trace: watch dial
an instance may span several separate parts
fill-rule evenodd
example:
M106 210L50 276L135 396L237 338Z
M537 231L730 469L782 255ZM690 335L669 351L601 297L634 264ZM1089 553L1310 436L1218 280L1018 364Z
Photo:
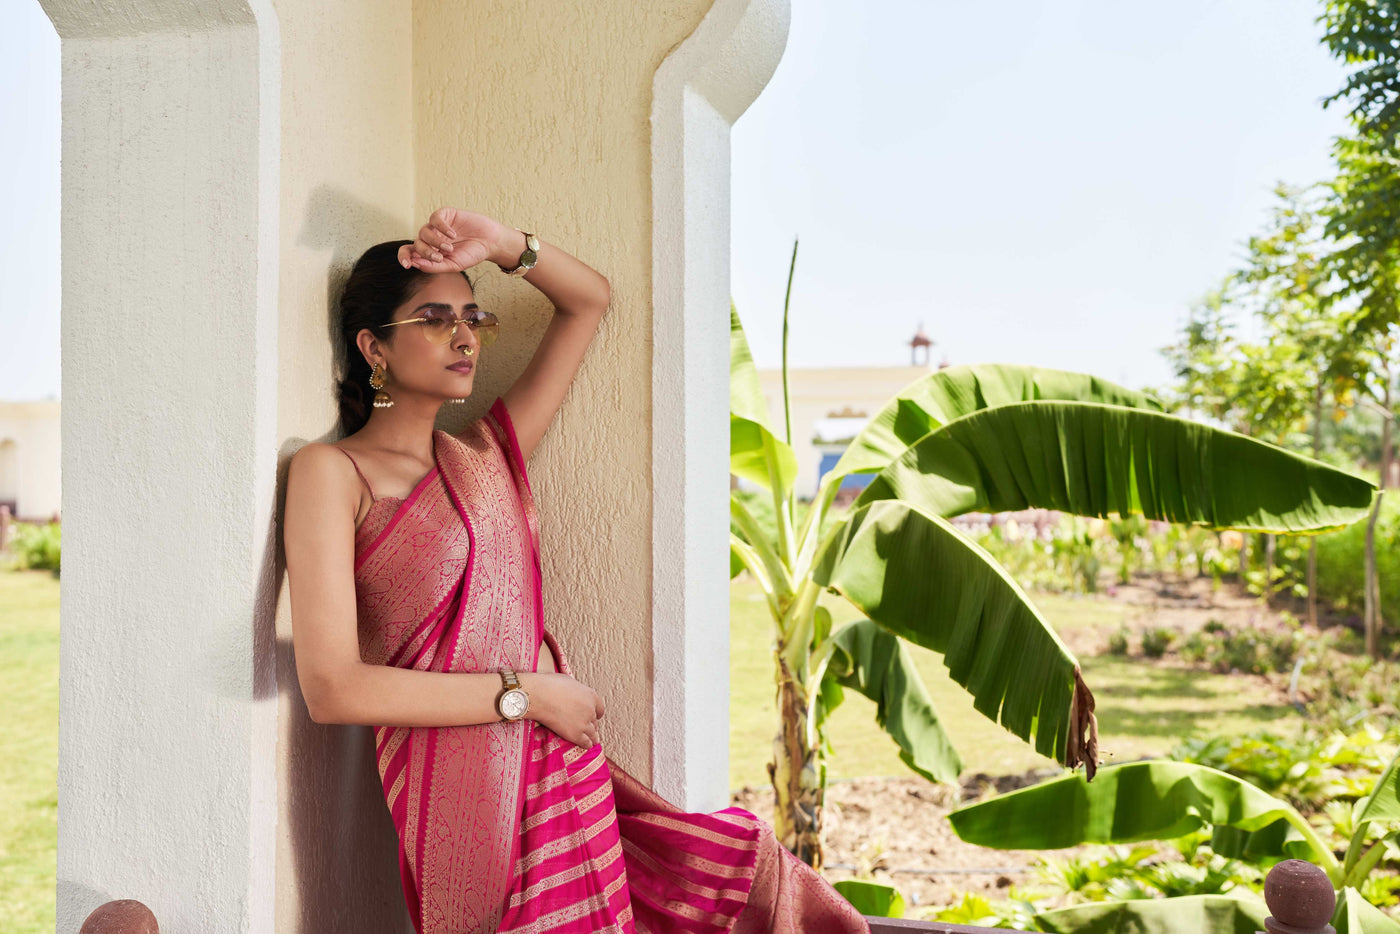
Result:
M519 718L525 711L528 703L526 695L520 691L513 690L507 692L502 698L501 704L504 715L510 718Z

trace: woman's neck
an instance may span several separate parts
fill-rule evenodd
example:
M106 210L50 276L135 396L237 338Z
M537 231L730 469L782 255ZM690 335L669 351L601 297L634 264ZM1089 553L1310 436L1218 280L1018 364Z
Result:
M427 463L433 459L433 432L438 412L442 404L441 400L409 397L401 399L396 397L392 407L371 409L369 420L356 434L357 439L368 446L397 452Z

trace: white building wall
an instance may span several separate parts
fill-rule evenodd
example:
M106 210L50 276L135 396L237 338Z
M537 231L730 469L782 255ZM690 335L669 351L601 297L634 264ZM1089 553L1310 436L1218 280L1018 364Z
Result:
M816 494L821 452L812 442L816 422L846 408L862 411L872 418L900 389L936 370L928 366L891 366L887 367L857 367L789 368L788 377L792 422L792 444L799 463L796 491L799 499L809 499ZM761 388L769 408L770 424L779 440L785 437L783 404L782 372L779 368L758 370Z
M0 501L17 498L15 518L38 521L47 520L60 511L61 498L60 441L60 404L58 400L0 402Z

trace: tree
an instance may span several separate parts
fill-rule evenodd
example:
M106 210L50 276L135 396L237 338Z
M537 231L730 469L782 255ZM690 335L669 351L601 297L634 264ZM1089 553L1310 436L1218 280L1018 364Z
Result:
M1321 456L1323 422L1337 419L1354 397L1354 391L1365 378L1369 356L1364 347L1357 347L1347 326L1351 314L1330 299L1327 263L1329 250L1316 186L1302 189L1280 183L1274 190L1276 201L1264 232L1249 239L1245 264L1232 275L1239 302L1262 323L1267 336L1264 344L1244 348L1243 393L1260 434L1286 447L1297 432L1310 425L1310 453L1315 459ZM1307 577L1309 622L1317 624L1316 538L1309 542ZM1270 596L1273 576L1273 535L1267 541L1265 599Z
M1379 658L1382 621L1373 532L1394 456L1391 443L1397 346L1400 342L1400 208L1400 45L1397 41L1398 0L1328 0L1318 21L1324 26L1323 42L1334 57L1353 68L1342 88L1324 100L1324 107L1340 102L1349 104L1353 136L1337 138L1333 153L1339 169L1327 215L1327 233L1339 246L1329 259L1329 267L1342 283L1333 299L1352 302L1355 313L1347 327L1354 340L1370 348L1373 365L1363 384L1372 402L1383 414L1380 487L1367 528L1365 604L1366 643L1371 656Z

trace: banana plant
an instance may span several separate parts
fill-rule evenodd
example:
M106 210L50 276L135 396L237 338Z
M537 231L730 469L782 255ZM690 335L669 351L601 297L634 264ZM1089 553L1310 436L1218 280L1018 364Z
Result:
M1400 862L1400 757L1398 753L1364 796L1357 800L1351 811L1352 834L1341 859L1304 816L1286 802L1237 777L1206 766L1167 760L1153 760L1106 767L1092 785L1071 774L954 811L948 818L954 830L964 841L1001 849L1055 849L1087 843L1122 843L1175 838L1208 827L1212 832L1211 846L1218 855L1267 864L1286 858L1306 859L1324 870L1338 894L1333 924L1341 934L1400 934L1400 925L1365 900L1360 891L1368 876L1384 861ZM1164 934L1230 934L1237 929L1226 912L1208 923L1184 899L1170 898L1148 904L1131 901L1103 903L1091 909L1055 912L1054 924L1041 927L1065 934L1089 934L1101 929L1104 918L1129 919ZM1143 912L1151 912L1156 923L1145 925Z
M776 793L774 829L788 849L813 867L821 867L821 817L826 778L826 720L849 688L876 701L876 722L894 739L907 766L932 781L954 781L962 767L904 642L941 652L951 678L971 694L976 710L1068 768L1083 764L1091 778L1098 757L1094 699L1075 658L1017 582L985 551L948 521L959 514L1044 507L1087 517L1140 516L1211 527L1303 533L1345 527L1365 514L1376 488L1368 480L1253 439L1165 414L1154 398L1089 375L1035 367L991 364L943 368L907 385L872 418L821 481L805 514L798 518L786 358L787 299L783 310L783 435L773 430L744 331L731 300L731 473L754 484L771 508L754 510L741 490L731 496L731 578L745 568L760 584L773 620L776 697L781 722L768 771ZM864 618L833 630L831 613L817 602L823 590L844 597ZM875 475L843 515L832 508L843 478L861 472ZM788 278L789 300L796 257L795 242Z

